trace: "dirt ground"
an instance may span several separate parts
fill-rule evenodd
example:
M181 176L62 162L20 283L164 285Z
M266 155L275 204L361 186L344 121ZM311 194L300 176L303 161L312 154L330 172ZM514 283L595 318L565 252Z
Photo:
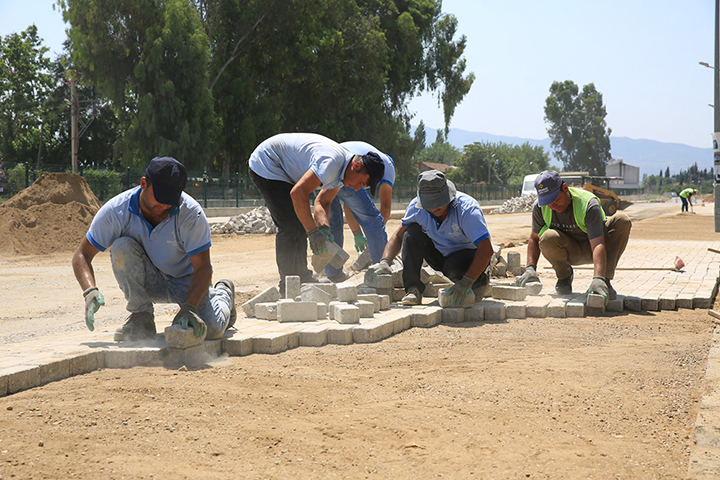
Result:
M675 312L622 313L590 318L530 319L493 324L471 323L412 329L375 344L298 348L281 354L226 358L199 370L140 367L123 370L101 370L0 398L0 478L234 479L335 478L351 479L484 478L686 478L713 325L705 311L682 310ZM14 343L60 331L83 330L82 297L69 266L72 251L40 256L0 256L0 326L0 343ZM213 237L212 256L216 278L233 278L241 297L276 283L273 236ZM634 221L631 238L677 239L680 232L690 232L694 240L717 240L712 215L679 215L679 207L628 211ZM112 330L124 321L124 302L111 273L108 254L96 257L98 282L109 304L97 313L98 329ZM529 214L487 216L493 242L523 251L529 228ZM171 321L173 306L160 311L158 323Z

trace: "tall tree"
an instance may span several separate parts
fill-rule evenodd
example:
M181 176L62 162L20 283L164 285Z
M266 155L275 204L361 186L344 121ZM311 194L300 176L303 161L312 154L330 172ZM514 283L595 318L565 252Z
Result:
M99 0L61 0L64 17L73 27L67 32L72 43L71 56L84 78L111 100L113 110L124 126L124 134L118 138L116 149L126 165L143 165L154 155L171 155L184 162L189 169L202 169L208 165L212 156L212 142L218 126L208 85L209 48L207 35L193 4L186 0L126 0L110 3Z
M606 166L610 159L610 139L611 129L605 125L606 110L601 95L592 83L584 86L581 92L573 81L567 80L563 82L553 82L550 88L550 94L546 100L545 111L545 121L548 125L548 132L555 155L562 161L566 170L585 171L598 175L604 175Z
M53 80L50 71L50 59L44 55L50 50L43 46L36 25L32 25L24 31L0 38L0 152L8 162L29 162L34 163L41 158L43 145L52 140L53 132L43 127L47 110L45 103L53 86Z

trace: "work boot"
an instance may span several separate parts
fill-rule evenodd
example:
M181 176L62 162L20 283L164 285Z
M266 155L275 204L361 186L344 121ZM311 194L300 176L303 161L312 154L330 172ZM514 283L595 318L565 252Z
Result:
M156 327L154 321L154 314L147 312L135 312L130 315L124 325L115 331L114 340L118 342L125 341L130 341L151 340L155 338L156 332Z
M415 305L419 305L422 299L422 295L417 287L409 287L407 292L405 296L401 300L402 305L410 306Z
M214 289L222 288L228 291L230 296L230 301L231 309L230 316L228 321L227 328L234 326L237 318L237 311L235 303L235 289L234 284L231 280L225 279L221 279L215 284Z
M609 279L605 279L608 287L608 300L616 300L617 296L617 294L614 288L612 287Z
M572 294L572 285L574 274L572 267L570 267L571 271L570 275L567 277L562 279L558 279L555 288L558 294Z

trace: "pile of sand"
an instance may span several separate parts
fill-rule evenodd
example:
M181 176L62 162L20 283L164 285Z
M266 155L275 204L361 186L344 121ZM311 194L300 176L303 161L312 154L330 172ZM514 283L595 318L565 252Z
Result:
M33 255L59 252L70 252L76 249L101 205L84 178L76 174L46 173L41 176L28 188L23 190L0 206L0 252L7 254Z

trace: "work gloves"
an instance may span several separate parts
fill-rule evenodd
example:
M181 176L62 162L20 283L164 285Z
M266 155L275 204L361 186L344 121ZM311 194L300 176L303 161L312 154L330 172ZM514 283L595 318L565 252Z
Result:
M609 290L608 286L607 281L605 277L599 276L594 276L585 294L586 295L593 293L603 295L605 298L605 305L607 305L609 300Z
M527 265L525 272L521 276L516 278L515 282L516 286L524 286L529 283L541 283L537 273L535 265Z
M83 293L85 300L85 317L86 325L90 331L94 331L94 315L101 306L105 305L104 298L97 287L93 286L85 290Z
M444 292L444 296L451 296L450 304L454 306L462 306L464 303L467 296L470 292L475 281L476 280L466 275L462 279L454 283L454 284L451 288Z
M391 266L391 260L387 258L382 258L380 262L369 267L367 267L372 279L378 275L392 275Z
M366 250L368 246L367 239L363 234L362 230L358 230L357 232L353 232L354 238L354 245L357 252L362 252Z
M195 337L203 337L206 333L206 324L200 317L197 308L193 305L189 303L183 303L180 310L176 315L172 323L174 325L181 325L183 329L193 328Z
M328 226L323 225L312 230L307 234L309 239L311 250L315 255L327 252L327 241L334 241L334 237L330 231Z

